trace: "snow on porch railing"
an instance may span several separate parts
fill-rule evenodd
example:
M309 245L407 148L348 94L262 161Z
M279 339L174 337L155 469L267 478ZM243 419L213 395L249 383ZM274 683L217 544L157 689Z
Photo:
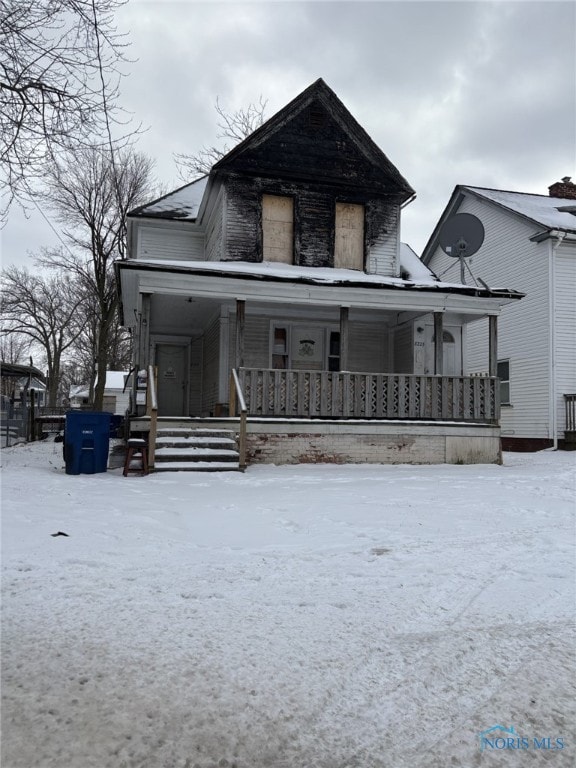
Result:
M240 385L245 397L248 415L255 416L317 418L394 419L408 419L498 423L500 411L498 378L485 376L424 376L416 375L284 370L241 368L239 372Z

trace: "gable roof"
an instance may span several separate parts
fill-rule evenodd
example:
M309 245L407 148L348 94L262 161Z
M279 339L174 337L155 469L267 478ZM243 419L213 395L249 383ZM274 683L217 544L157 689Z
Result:
M356 120L337 96L321 77L312 84L229 152L213 166L213 173L224 170L245 153L260 146L288 124L305 109L315 104L325 109L330 116L351 139L356 147L372 165L376 166L390 181L404 203L416 194L406 180Z
M576 201L544 195L507 191L476 187L462 187L479 197L486 199L527 219L544 228L551 230L557 230L576 233L576 216L567 209L573 209L576 213Z
M450 216L456 214L466 194L482 199L531 223L535 226L534 239L541 239L555 231L576 234L576 201L543 195L461 185L457 185L454 190L424 249L421 257L423 262L427 265L438 246L439 234L443 224Z

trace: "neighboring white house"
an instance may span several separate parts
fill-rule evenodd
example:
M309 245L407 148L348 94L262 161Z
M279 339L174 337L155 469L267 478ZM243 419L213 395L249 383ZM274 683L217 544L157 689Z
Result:
M107 371L103 405L103 411L112 413L123 416L130 407L131 387L125 384L129 374L123 371ZM87 385L72 385L69 394L69 402L71 408L79 408L89 406L89 393Z
M468 261L472 275L492 287L513 286L527 295L523 301L505 306L499 319L498 372L501 382L501 423L503 448L517 450L532 450L564 443L566 424L566 403L576 400L576 184L566 177L549 188L549 196L464 186L456 187L422 255L422 261L442 279L447 280L459 273L458 260L447 256L439 246L439 234L444 222L453 215L463 213L473 214L482 222L485 232L484 244ZM468 373L484 372L487 346L485 320L465 327L464 371Z
M497 319L502 306L521 298L513 283L501 290L437 280L401 241L401 211L416 193L323 80L318 80L214 165L209 175L130 212L128 219L128 258L116 263L124 323L132 331L135 370L157 367L157 413L161 421L197 425L226 416L236 402L245 402L248 421L247 449L249 461L298 462L323 461L457 462L498 461L500 454L495 346ZM462 377L462 329L480 317L490 317L490 361L486 377ZM146 431L150 424L142 406L131 422L132 431Z

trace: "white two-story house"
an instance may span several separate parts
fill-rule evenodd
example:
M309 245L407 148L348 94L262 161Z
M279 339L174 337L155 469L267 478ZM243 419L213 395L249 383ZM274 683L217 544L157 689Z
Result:
M141 370L156 368L158 419L195 427L233 422L241 405L247 420L247 460L276 462L329 461L459 462L499 460L499 388L496 381L496 327L501 308L522 297L508 286L482 287L439 281L401 241L401 211L415 196L413 189L324 82L319 79L218 162L208 175L129 213L129 257L116 264L124 321L134 335L134 365ZM463 328L480 318L488 318L486 377L462 376ZM146 431L148 420L141 405L132 428Z

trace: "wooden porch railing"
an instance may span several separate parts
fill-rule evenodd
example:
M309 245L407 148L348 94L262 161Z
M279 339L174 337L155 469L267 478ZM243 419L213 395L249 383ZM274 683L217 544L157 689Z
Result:
M146 397L146 412L150 419L150 426L148 442L148 464L150 469L154 469L155 459L155 452L157 433L158 403L157 400L157 370L154 366L150 365L148 369Z
M230 416L236 416L237 408L239 408L240 412L239 438L238 439L239 465L242 470L246 468L246 444L247 422L247 409L242 387L236 370L232 369L230 378L229 403L229 410Z
M414 419L420 420L498 423L500 414L499 381L496 377L480 376L422 376L418 375L284 370L241 368L238 373L239 383L244 394L248 414L252 416L279 417L366 419Z

